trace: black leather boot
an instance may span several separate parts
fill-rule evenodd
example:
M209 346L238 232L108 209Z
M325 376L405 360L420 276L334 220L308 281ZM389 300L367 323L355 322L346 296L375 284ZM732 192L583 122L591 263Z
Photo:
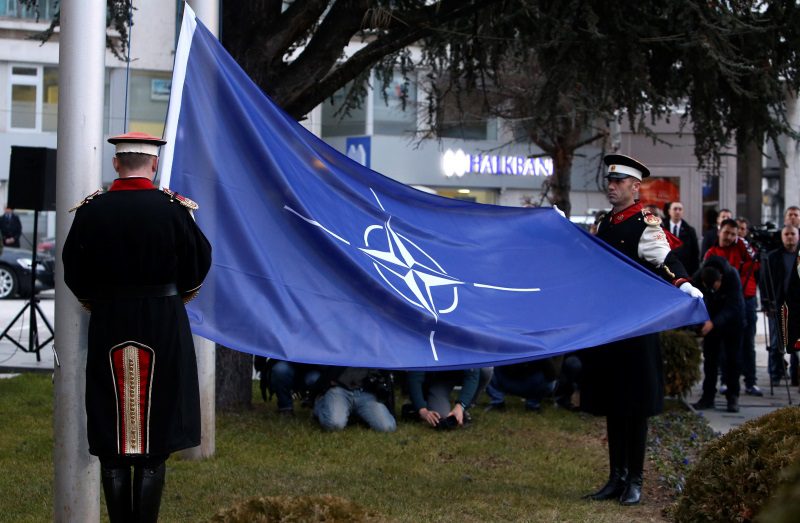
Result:
M627 483L624 490L620 496L619 501L621 505L634 505L640 503L643 480L643 469L646 449L647 431L647 418L643 417L641 418L630 418L628 425L628 450L627 456L628 464L628 472Z
M133 492L133 512L134 522L139 523L153 523L157 522L163 488L165 481L165 473L166 467L164 462L154 466L142 466L138 465L134 467Z
M101 479L103 487L109 519L111 523L128 523L132 521L131 500L131 472L130 467L113 468L109 467L101 466Z
M623 433L624 426L620 424L620 419L608 417L607 420L607 432L610 470L608 482L602 488L596 492L585 495L584 498L600 501L612 499L618 499L625 487L628 473L626 463L624 432Z

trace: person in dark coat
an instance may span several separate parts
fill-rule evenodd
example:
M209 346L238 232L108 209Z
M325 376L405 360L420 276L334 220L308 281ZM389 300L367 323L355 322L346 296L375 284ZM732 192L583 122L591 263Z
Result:
M800 351L800 258L796 257L794 263L791 267L789 273L784 305L782 309L781 319L786 333L786 349L790 354L795 364L794 368L796 373L792 376L797 380L797 367L796 362L798 354Z
M197 370L191 331L184 303L196 295L211 265L211 246L192 218L196 203L166 189L159 190L151 183L158 165L158 149L165 141L142 133L131 133L108 139L117 146L113 164L120 177L114 181L108 192L97 191L79 203L62 252L65 283L90 313L86 370L86 405L89 452L100 459L102 480L110 521L156 521L164 482L165 462L170 453L200 444L200 409Z
M657 333L636 337L585 350L580 353L582 363L581 386L581 409L592 414L606 416L610 472L608 482L598 491L585 497L596 500L618 499L622 505L638 504L641 498L648 417L662 412L664 391L661 353ZM649 169L635 159L622 155L615 154L604 157L604 161L608 168L608 198L614 209L599 224L597 236L622 253L671 282L685 292L697 298L703 295L689 282L687 273L678 259L671 251L664 231L660 226L660 219L645 211L635 197L639 190L642 178L649 175ZM646 299L646 297L619 297L619 299Z
M790 344L787 337L786 308L787 302L800 299L800 293L789 292L797 263L800 246L800 232L794 225L785 225L781 231L781 247L768 253L760 274L760 287L762 306L769 320L769 373L773 384L778 383L785 373L784 354ZM791 355L789 369L789 375L792 385L798 386L798 360L796 352L790 351ZM791 307L790 311L792 320L789 324L794 324L795 315L800 319L800 307Z
M2 235L3 243L4 246L13 247L20 247L20 237L22 232L22 228L20 219L10 207L6 207L3 215L0 219L0 235Z
M682 241L682 245L674 249L673 252L682 263L688 274L694 274L698 268L700 260L698 238L695 229L687 222L683 218L684 209L681 202L671 202L668 211L668 218L667 223L662 226Z
M712 255L706 259L694 279L699 282L699 288L704 294L704 300L710 317L701 327L700 334L704 336L703 347L704 376L702 397L693 406L696 410L710 409L715 407L714 399L717 391L716 386L720 355L724 350L726 355L723 372L727 386L726 395L728 412L738 412L739 380L741 353L741 340L745 324L745 300L742 293L742 285L738 271L730 265L724 257Z

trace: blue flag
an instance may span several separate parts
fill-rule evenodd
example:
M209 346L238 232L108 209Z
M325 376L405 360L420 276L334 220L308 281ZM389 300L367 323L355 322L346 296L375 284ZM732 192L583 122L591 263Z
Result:
M510 208L459 201L417 191L354 162L306 130L267 98L188 8L177 52L160 183L199 202L196 220L214 247L214 263L198 298L187 306L195 333L233 349L298 362L384 368L467 368L537 359L647 333L703 322L707 317L702 300L694 300L549 209Z

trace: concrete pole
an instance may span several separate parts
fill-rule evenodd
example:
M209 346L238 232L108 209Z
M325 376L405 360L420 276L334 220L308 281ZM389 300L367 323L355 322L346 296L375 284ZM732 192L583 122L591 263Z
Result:
M99 520L99 462L88 453L84 396L88 317L64 283L61 251L74 216L67 211L77 202L101 187L106 19L106 2L102 0L62 0L59 54L59 88L56 221L56 263L55 346L60 364L54 368L54 522L95 522Z
M215 343L207 339L195 335L193 338L197 360L201 408L201 444L196 447L184 450L180 454L184 459L197 460L213 456L215 452L215 371L216 349ZM189 3L198 18L209 30L214 35L219 36L219 5L218 0L190 0Z

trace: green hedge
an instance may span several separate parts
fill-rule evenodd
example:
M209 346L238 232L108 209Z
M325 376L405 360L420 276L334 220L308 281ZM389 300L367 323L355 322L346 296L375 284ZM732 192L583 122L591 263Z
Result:
M800 408L787 407L750 421L709 443L687 479L683 496L679 500L674 514L676 522L742 522L753 521L762 508L787 480L787 476L781 472L800 458ZM797 521L798 512L794 512L792 521Z
M692 387L701 380L701 351L695 335L685 330L673 330L660 333L660 337L664 366L665 392L666 396L684 397L690 393Z

